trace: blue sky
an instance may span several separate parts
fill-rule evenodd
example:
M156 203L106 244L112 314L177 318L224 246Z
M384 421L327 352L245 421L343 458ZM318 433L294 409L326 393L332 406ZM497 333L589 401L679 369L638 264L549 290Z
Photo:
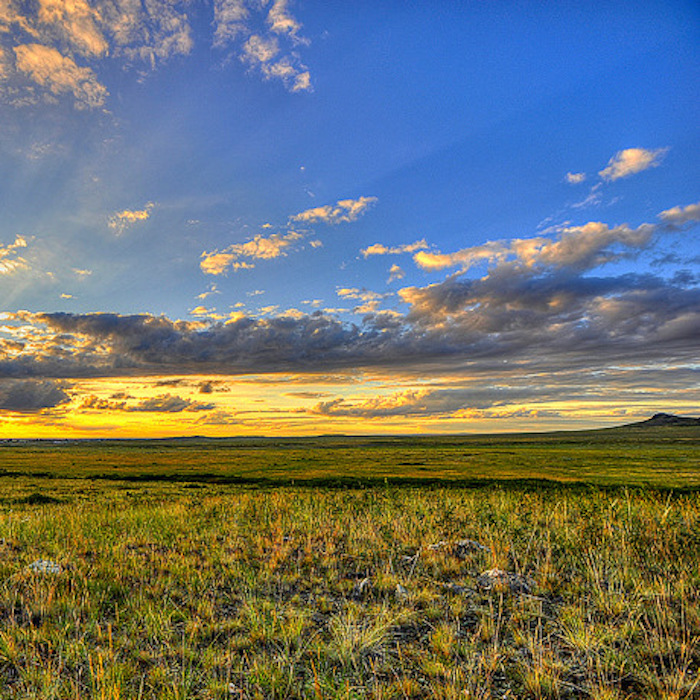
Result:
M695 3L326 3L250 0L133 3L129 0L3 0L0 6L0 297L6 323L0 335L0 433L102 430L109 434L160 434L178 427L186 431L351 432L365 418L370 431L510 430L593 425L639 416L654 408L692 411L698 399L696 348L700 339L698 207L698 57L700 13ZM266 400L280 420L241 416L231 397L254 401L240 386L243 376L251 386L278 386ZM294 405L273 405L288 382L307 385ZM206 403L197 396L207 380L227 389ZM145 391L114 389L136 375Z

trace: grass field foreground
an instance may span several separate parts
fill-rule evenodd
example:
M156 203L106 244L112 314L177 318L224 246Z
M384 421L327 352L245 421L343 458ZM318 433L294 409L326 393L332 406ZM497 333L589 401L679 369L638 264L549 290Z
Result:
M4 480L0 516L0 690L1 698L511 698L698 698L700 618L700 506L696 495L646 490L479 488L270 489L214 484L144 483L29 478Z

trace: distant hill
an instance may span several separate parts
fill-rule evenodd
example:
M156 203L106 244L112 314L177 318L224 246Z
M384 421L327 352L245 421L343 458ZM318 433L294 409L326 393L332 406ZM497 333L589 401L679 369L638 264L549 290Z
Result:
M650 418L646 420L630 424L624 427L646 427L669 426L700 426L700 418L685 417L664 413L657 413Z

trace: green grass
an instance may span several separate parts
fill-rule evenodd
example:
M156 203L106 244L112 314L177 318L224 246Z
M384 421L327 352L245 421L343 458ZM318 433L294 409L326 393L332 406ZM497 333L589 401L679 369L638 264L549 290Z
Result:
M340 437L293 439L192 439L145 441L37 441L0 443L0 479L29 474L46 478L70 477L133 480L165 479L213 482L326 485L339 484L421 483L470 484L479 480L535 480L613 486L650 486L660 488L700 488L700 428L660 428L648 429L617 429L565 433L461 437L346 438Z
M697 440L667 433L646 442L608 431L602 434L508 438L280 441L128 443L2 446L0 486L0 697L5 698L560 698L700 698L700 504L697 497ZM333 464L347 478L366 477L368 488L291 486L291 479L327 479ZM478 575L495 567L526 583L528 592L514 591L504 584L483 588ZM639 471L637 484L654 483L657 487L625 487L625 468L612 462L627 449ZM416 463L429 465L428 478L458 480L406 487L391 482L393 464L402 479L422 476ZM268 465L267 480L245 485L226 482L235 477L257 478L253 465ZM30 566L40 559L60 564L61 573L37 573ZM454 543L466 537L485 546L457 554ZM477 454L478 466L456 468L460 453ZM543 476L549 480L545 489L516 480Z

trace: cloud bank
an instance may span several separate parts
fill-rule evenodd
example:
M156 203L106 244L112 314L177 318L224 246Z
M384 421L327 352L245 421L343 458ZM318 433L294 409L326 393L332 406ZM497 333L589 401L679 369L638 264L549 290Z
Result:
M678 275L668 278L653 274L603 273L607 262L651 248L656 236L675 236L700 220L700 204L665 209L656 224L612 226L598 222L562 229L556 236L491 242L450 259L460 269L436 283L399 289L402 311L380 309L386 295L355 287L338 288L340 298L358 301L358 319L350 323L326 311L271 313L260 318L239 313L224 322L210 318L182 321L151 315L40 313L21 311L4 314L0 334L0 377L5 377L2 411L38 411L67 402L68 394L58 380L98 377L224 375L280 373L312 376L364 370L383 377L461 377L463 388L414 388L380 396L321 400L310 410L311 414L355 418L453 415L500 415L526 402L603 400L606 387L626 383L626 395L659 400L652 387L670 387L674 375L679 377L674 396L697 390L697 372L692 372L700 342L700 288L694 275ZM214 411L214 405L165 394L135 403L121 397L83 406L84 410L114 410L173 413ZM487 274L469 277L469 266L476 259L488 262Z

